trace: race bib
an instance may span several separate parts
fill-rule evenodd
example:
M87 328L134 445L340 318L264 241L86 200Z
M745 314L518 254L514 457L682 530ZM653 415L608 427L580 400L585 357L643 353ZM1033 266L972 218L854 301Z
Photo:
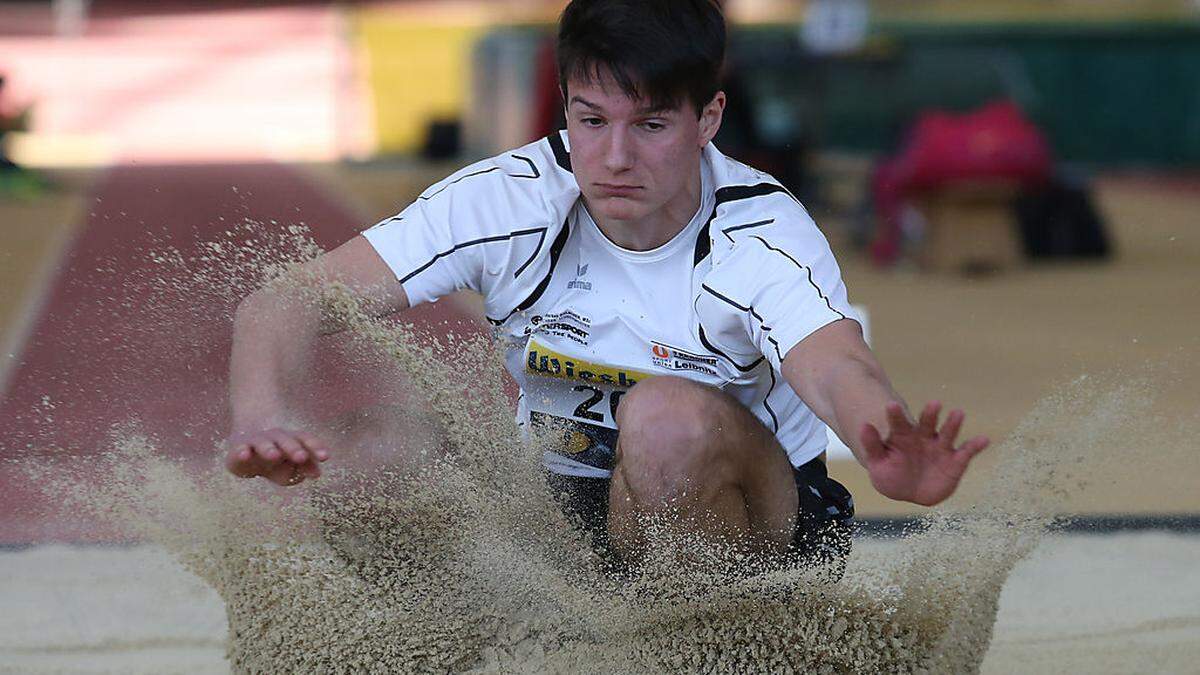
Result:
M553 417L616 430L616 411L622 396L639 381L649 378L651 374L633 369L595 363L558 352L530 337L525 351L526 405L530 411Z

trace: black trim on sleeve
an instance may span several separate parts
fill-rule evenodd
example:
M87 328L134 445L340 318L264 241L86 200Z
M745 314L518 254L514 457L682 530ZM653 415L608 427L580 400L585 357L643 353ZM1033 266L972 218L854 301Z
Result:
M811 268L800 264L790 255L784 250L773 247L762 238L756 235L751 235L751 238L755 239L764 245L767 249L781 254L799 268L807 273L807 278L810 284L817 292L820 298L826 302L828 308L842 319L848 318L845 314L832 307L831 301L829 299L815 282L813 278Z
M760 183L752 186L747 185L729 186L720 188L715 191L715 201L712 213L698 234L694 254L694 266L699 264L711 251L710 228L713 221L716 217L717 209L721 204L778 193L783 193L795 200L794 196L782 186L772 183Z
M481 175L500 170L500 166L494 166L487 169L482 170L463 175L456 179L447 183L433 193L427 196L422 195L417 198L426 202L444 191L451 186L465 179Z
M530 158L519 155L513 154L511 156L516 159L524 161L529 165L532 175L514 174L508 174L509 176L514 178L533 179L540 178L540 174L534 162Z
M558 166L568 172L573 172L571 167L570 156L561 137L560 132L555 131L547 137Z
M773 329L765 323L765 319L757 313L752 305L744 307L727 297L721 294L705 284L701 284L702 289L722 301L742 311L747 312L759 322L761 328L764 333L768 333ZM782 365L783 356L779 347L779 343L771 335L766 335L766 338L773 346Z
M771 327L767 326L763 317L757 313L752 305L744 307L708 286L702 283L701 288L715 297L736 308L742 311L747 312L757 319L765 332L772 331Z
M518 277L533 261L540 252L541 248L544 244L545 236L547 228L541 228L541 231L538 242L534 252L530 256L514 273L514 279Z
M724 295L716 291L707 285L702 283L701 288L718 299L744 312L749 312L753 313L754 311L752 306L743 306Z
M772 336L768 335L766 337L768 341L772 344L776 352L778 360L779 360L782 368L784 357L781 352L779 343ZM765 332L770 330L770 328L764 325L762 327Z
M710 343L708 340L702 324L698 324L698 335L701 342L710 352L724 359L741 372L748 372L754 369L763 361L765 357L760 357L752 363L746 366L739 364L730 357Z
M740 310L748 313L758 320L764 333L771 331L770 327L766 325L764 320L754 309L752 305L744 307L727 297L714 290L705 284L701 284L702 289L718 299ZM779 432L779 422L776 414L769 404L769 397L777 385L777 381L774 372L774 368L768 368L771 384L763 401L764 407L772 419L774 434ZM700 335L702 343L710 350L723 356L707 340L701 327ZM772 337L767 335L767 339L774 347L781 364L783 359L780 351L778 342ZM761 358L752 365L758 365Z
M774 183L761 183L751 186L743 185L722 187L716 191L717 204L736 201L778 193L783 193L791 197L791 193L782 186Z
M468 178L474 177L490 173L496 171L503 169L499 166L492 166L492 167L463 175L447 183L433 193L427 196L422 195L417 198L420 200L427 201L435 197L453 185ZM535 179L540 178L540 173L535 164L530 158L515 154L511 154L511 157L526 162L532 171L531 175L510 173L506 173L508 177L523 179Z
M403 215L395 215L379 222L373 225L369 229L373 229L384 226L393 222L399 222L403 220Z
M418 274L426 270L438 260L464 248L482 244L508 240L516 237L540 232L544 235L546 228L542 227L515 231L505 235L499 235L472 240L460 243L447 250L434 255L431 259L399 280L403 284Z
M494 319L490 317L486 317L491 324L497 326L501 325L517 312L525 310L532 306L544 293L549 283L569 236L570 228L570 217L568 216L555 240L552 244L549 252L550 262L548 271L536 288L524 301L511 311L502 319Z
M709 236L710 226L716 215L716 209L720 202L715 202L709 217L698 233L694 251L693 266L698 266L703 259L708 256L711 250L711 241Z
M777 416L769 404L769 397L772 393L777 383L774 373L774 368L768 368L768 372L770 376L771 385L763 401L764 407L771 417L773 425L773 433L777 434L779 430L779 422Z
M730 234L732 232L771 224L775 222L775 218L773 218L731 227L721 230L721 231L731 243L734 241Z

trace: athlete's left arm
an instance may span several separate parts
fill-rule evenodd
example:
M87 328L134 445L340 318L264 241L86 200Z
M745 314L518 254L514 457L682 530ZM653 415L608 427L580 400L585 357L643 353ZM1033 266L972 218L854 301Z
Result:
M860 463L866 468L875 489L889 498L930 506L942 502L954 492L970 461L990 443L986 437L976 437L956 446L956 440L964 418L962 410L952 410L939 430L940 402L931 402L925 406L918 421L914 422L879 362L863 339L860 324L843 318L813 332L789 350L781 364L785 378L810 409L829 425L850 448Z

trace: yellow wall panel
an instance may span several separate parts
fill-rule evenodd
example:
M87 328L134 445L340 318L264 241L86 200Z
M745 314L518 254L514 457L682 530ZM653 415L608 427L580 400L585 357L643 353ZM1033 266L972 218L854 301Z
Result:
M412 152L421 149L429 122L435 119L460 117L470 80L470 56L474 43L486 30L484 23L458 17L414 16L383 9L367 9L359 12L355 18L355 41L365 67L375 125L378 152L388 154Z

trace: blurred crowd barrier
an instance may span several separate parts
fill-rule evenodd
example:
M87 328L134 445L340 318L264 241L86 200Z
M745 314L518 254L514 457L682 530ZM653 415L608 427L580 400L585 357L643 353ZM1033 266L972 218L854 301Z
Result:
M0 74L9 75L10 96L33 103L28 134L16 139L34 154L84 157L100 162L118 157L267 156L285 159L361 158L409 154L482 156L536 138L554 124L550 39L564 0L491 0L261 4L175 0L171 2L91 2L65 22L56 20L50 8L81 3L0 3ZM731 111L719 144L744 149L769 171L788 174L785 164L814 150L875 155L894 152L917 117L928 109L963 113L999 99L1014 101L1046 135L1056 156L1066 161L1108 165L1196 166L1200 154L1200 7L1186 0L725 0L731 21L729 59ZM787 181L800 186L806 178L799 171ZM833 35L814 29L826 20Z
M1200 165L1200 77L1200 22L1156 24L1100 23L1089 24L953 24L897 23L876 25L860 51L826 58L806 53L793 25L773 24L737 27L730 35L730 61L752 102L755 130L766 142L780 144L801 139L825 149L877 153L894 150L904 130L926 109L966 111L998 99L1014 100L1045 131L1058 155L1071 161L1105 164ZM533 129L538 48L551 28L501 27L483 32L473 47L467 109L462 112L470 148L481 154L532 138L540 129Z

